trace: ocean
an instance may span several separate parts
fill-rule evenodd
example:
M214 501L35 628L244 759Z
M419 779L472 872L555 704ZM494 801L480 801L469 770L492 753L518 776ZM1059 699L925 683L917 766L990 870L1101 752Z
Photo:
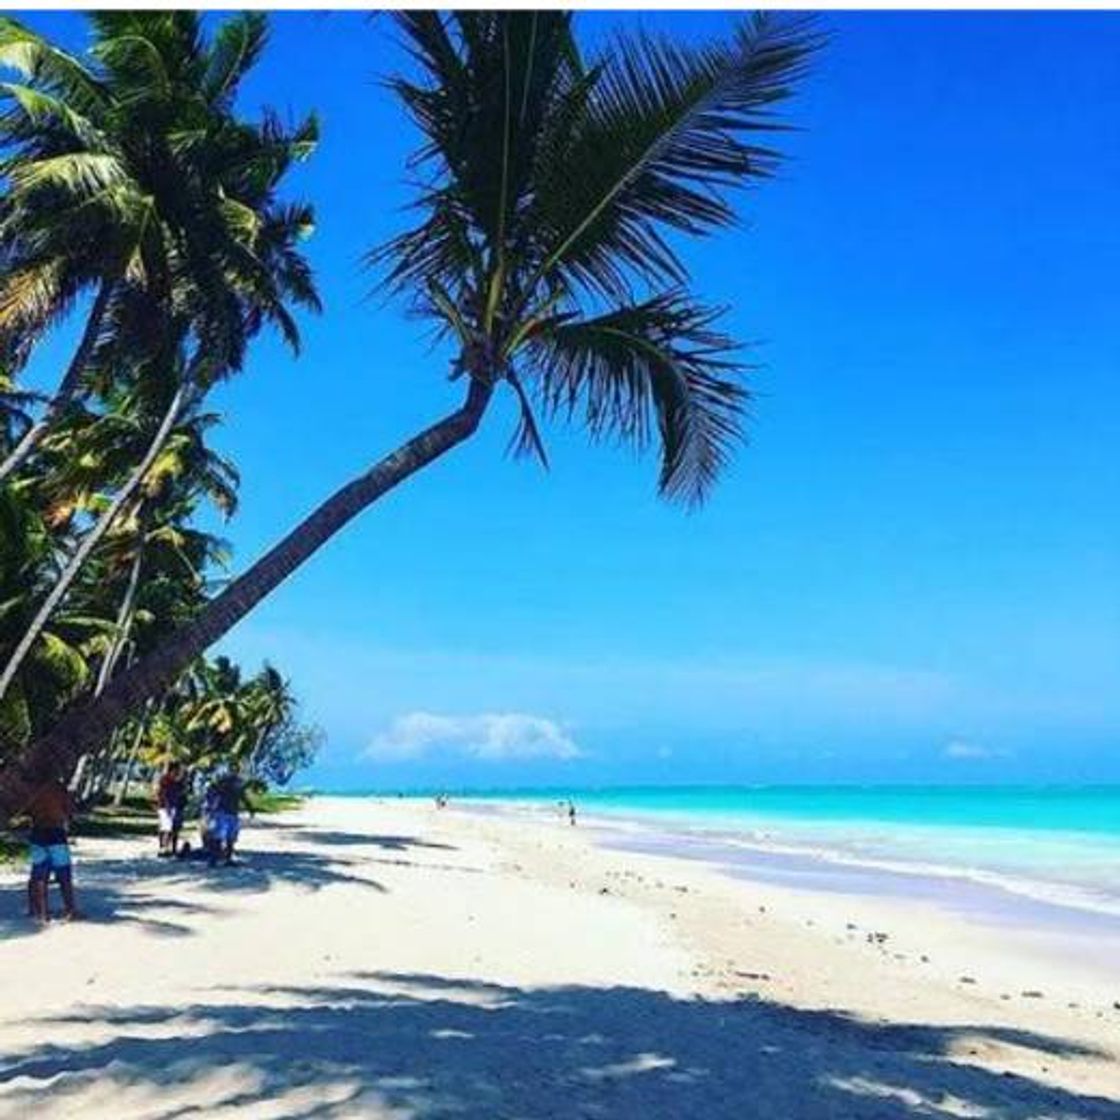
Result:
M662 786L598 789L501 790L464 794L454 800L508 812L557 813L559 800L575 802L581 822L604 829L607 843L653 851L668 851L720 863L747 876L817 889L927 896L982 909L996 907L1001 895L1036 905L1031 920L1048 921L1079 914L1120 930L1120 786L982 786L677 787Z

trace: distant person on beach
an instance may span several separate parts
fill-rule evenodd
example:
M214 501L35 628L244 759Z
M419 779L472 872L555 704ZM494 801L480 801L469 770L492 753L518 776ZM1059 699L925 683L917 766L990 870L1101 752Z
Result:
M248 798L245 785L241 777L239 766L235 762L213 785L213 809L210 821L210 860L212 867L219 859L226 865L232 865L234 850L240 831L239 811L243 805L253 817L254 811Z
M567 812L569 824L572 826L576 826L577 815L576 808L573 801L568 801L568 808Z
M71 920L80 917L76 907L68 835L68 827L73 808L69 792L61 783L52 780L39 788L24 808L25 814L30 818L29 851L30 869L28 885L29 912L32 918L44 923L50 920L48 881L53 873L62 893L64 919Z
M159 856L165 858L174 857L177 851L180 831L182 827L186 802L186 781L181 764L173 761L165 770L157 783L156 800L158 818Z

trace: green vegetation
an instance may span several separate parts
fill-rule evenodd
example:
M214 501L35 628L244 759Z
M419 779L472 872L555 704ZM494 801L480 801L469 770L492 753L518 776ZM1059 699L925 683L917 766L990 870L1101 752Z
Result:
M266 814L295 810L304 804L305 798L301 795L271 791L251 792L249 798L255 813Z
M207 40L196 12L90 12L93 46L77 60L8 18L0 19L0 63L16 80L0 88L0 392L0 550L0 821L17 809L40 777L66 775L90 798L115 781L124 792L136 767L174 757L204 768L236 758L259 780L282 785L315 747L315 736L295 722L286 684L271 667L246 680L228 660L204 661L205 651L347 523L393 488L475 434L496 393L510 393L519 414L512 449L545 460L542 419L578 423L590 437L660 449L659 492L688 505L704 500L739 438L747 393L737 345L719 329L719 313L691 290L679 249L687 238L711 235L733 222L732 190L769 178L779 163L777 109L802 76L819 40L805 16L768 13L744 18L729 38L698 49L642 35L618 38L596 55L581 50L571 12L405 12L394 17L415 65L389 82L417 133L415 224L366 255L385 288L454 347L450 376L463 384L462 405L346 484L241 575L215 591L225 549L194 520L206 504L233 513L237 472L206 445L216 417L204 409L211 388L239 371L257 334L267 325L298 346L297 309L317 310L318 296L299 243L313 228L311 207L279 198L289 168L315 151L315 118L286 128L272 112L252 122L236 112L236 91L267 45L264 14L228 17ZM22 368L55 326L82 313L81 338L49 401L20 389Z
M155 835L157 824L157 815L150 799L129 798L126 804L118 806L112 804L95 806L75 822L71 831L75 837L136 836L150 837Z
M0 767L25 753L67 707L99 697L126 669L203 610L230 557L225 543L197 525L209 508L227 519L236 512L239 478L235 466L208 446L220 418L205 407L212 387L241 370L251 340L269 325L298 350L293 308L318 309L318 297L298 244L313 228L311 208L278 196L291 165L313 152L318 131L313 117L289 127L269 110L258 120L244 120L235 109L236 91L261 54L267 21L257 13L229 18L207 40L197 12L89 14L93 40L87 55L76 59L13 20L0 17L0 64L10 81L0 87L0 528ZM114 786L121 800L133 782L174 758L202 773L237 760L260 782L284 783L313 753L317 737L299 725L290 683L271 665L246 679L229 660L196 658L119 717L83 757L38 769L67 778L83 803L96 804ZM78 317L78 345L49 400L19 390L18 375L56 326ZM98 810L85 828L126 827Z

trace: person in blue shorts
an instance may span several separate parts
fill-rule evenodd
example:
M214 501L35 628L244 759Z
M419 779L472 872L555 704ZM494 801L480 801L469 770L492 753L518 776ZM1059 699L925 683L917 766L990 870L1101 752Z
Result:
M211 866L220 859L226 865L233 863L233 853L240 832L239 810L243 806L253 815L253 810L238 766L235 762L214 784L209 792L212 796L208 825L211 839Z
M73 920L80 916L76 907L68 833L69 820L72 812L71 798L66 788L58 781L50 781L40 786L23 810L30 819L29 850L30 870L28 886L29 911L32 918L45 924L50 918L48 887L52 873L61 889L63 901L63 918Z

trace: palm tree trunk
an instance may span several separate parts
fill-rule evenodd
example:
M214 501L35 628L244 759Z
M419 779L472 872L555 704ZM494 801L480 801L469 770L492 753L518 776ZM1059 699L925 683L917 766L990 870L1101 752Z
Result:
M68 777L64 782L71 791L80 807L84 807L90 802L94 789L100 784L100 776L107 759L115 755L118 741L124 726L118 726L105 742L92 751L82 755L64 772ZM126 668L133 663L133 649L128 649L125 658Z
M490 385L472 379L464 405L412 439L337 491L240 577L210 602L194 619L170 635L159 647L112 680L98 699L74 703L51 731L31 743L14 761L0 769L0 825L25 803L39 783L72 767L75 759L105 739L137 706L166 690L192 660L243 618L250 610L349 522L387 492L470 437L478 427L493 391Z
M82 376L100 331L114 288L114 283L106 279L101 285L89 315L78 346L57 391L49 402L42 416L28 430L0 465L0 483L5 480L22 466L43 436L73 400L81 388Z
M123 804L127 794L143 740L143 736L145 729L145 722L142 718L138 724L137 730L128 754L125 772L122 781L117 790L114 800L114 806L119 807Z
M4 696L31 649L40 636L55 609L66 594L92 551L116 518L121 509L137 489L165 444L180 411L186 392L186 386L179 387L142 461L119 491L98 521L83 538L7 663L0 678L0 700Z
M100 696L111 677L117 661L125 645L131 626L133 605L138 587L143 555L142 530L141 525L141 538L137 545L137 550L131 566L127 586L115 620L113 639L100 667L93 694L94 698Z
M261 752L267 738L273 728L273 724L269 721L260 730L249 756L247 768L250 778L258 778L257 768L259 764Z
M80 780L76 777L71 784L79 807L84 808L93 803L100 791L104 789L118 753L119 741L123 728L118 728L106 743L88 754L82 756L81 762L87 763L81 770Z

